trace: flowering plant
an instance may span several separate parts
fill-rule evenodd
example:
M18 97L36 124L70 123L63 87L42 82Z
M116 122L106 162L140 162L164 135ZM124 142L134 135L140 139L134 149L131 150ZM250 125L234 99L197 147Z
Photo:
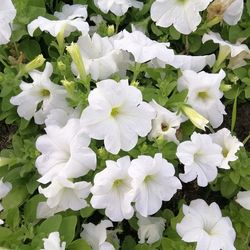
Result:
M0 249L13 250L184 250L248 250L250 245L250 149L249 145L250 133L249 111L250 87L250 0L56 0L2 0L0 7L0 225Z

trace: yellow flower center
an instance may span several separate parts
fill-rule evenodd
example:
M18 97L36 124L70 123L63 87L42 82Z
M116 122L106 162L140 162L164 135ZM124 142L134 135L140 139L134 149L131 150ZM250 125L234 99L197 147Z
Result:
M224 157L225 158L226 158L229 152L230 151L226 148L223 148L222 153Z
M113 109L112 107L111 115L112 117L116 117L119 113L119 108L118 107L114 107Z
M118 179L114 181L113 184L113 188L117 188L123 184L123 180L122 179Z
M169 129L169 125L166 123L162 123L161 126L162 131L165 132Z
M199 98L203 100L205 100L209 99L209 94L207 92L203 91L204 92L199 92L198 95Z
M50 96L50 91L46 89L42 89L40 92L40 93L42 97L46 97Z

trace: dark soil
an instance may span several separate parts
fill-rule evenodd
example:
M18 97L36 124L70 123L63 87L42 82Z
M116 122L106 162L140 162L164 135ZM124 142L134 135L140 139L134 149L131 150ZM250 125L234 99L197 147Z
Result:
M0 150L4 149L5 148L9 148L7 147L11 145L11 136L16 130L16 126L12 125L8 125L1 121L0 124Z

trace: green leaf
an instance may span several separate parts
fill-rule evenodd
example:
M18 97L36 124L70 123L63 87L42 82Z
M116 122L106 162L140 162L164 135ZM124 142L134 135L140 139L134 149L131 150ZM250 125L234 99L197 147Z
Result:
M6 222L10 227L11 229L15 229L19 224L20 218L19 213L19 209L15 207L16 208L14 208L7 210L7 213Z
M40 202L45 201L45 197L41 194L39 194L34 196L29 200L27 201L24 207L24 216L26 221L29 222L33 222L37 219L36 217L37 211L37 207L39 203Z
M28 193L26 187L23 185L20 185L13 187L11 191L3 198L2 202L4 209L9 209L17 207L21 205L25 200L28 195Z
M12 231L9 229L5 227L0 227L0 242L2 242L6 240L6 238L12 234Z
M85 208L84 208L80 210L80 214L82 218L87 218L92 215L95 210L90 206Z
M92 249L85 240L81 239L80 239L78 240L77 240L71 243L67 248L67 250L92 250Z
M75 216L67 216L69 217L64 217L62 220L59 231L61 236L62 236L63 240L66 241L67 244L71 243L74 238L75 234L75 229L77 222L77 217Z
M238 186L232 182L229 178L229 176L228 178L227 176L223 178L221 182L221 193L224 197L229 198L233 197L237 191L238 190Z
M33 59L40 54L41 54L41 49L39 44L36 40L32 39L24 39L21 43L20 41L19 49L24 52L24 53L28 60L32 60Z
M126 236L122 244L122 246L121 250L126 250L131 249L131 250L135 248L136 244L136 243L133 237L129 235L127 236Z
M47 235L52 232L58 231L60 227L62 220L62 216L60 215L56 215L51 217L50 217L43 222L38 228L38 233L43 233Z

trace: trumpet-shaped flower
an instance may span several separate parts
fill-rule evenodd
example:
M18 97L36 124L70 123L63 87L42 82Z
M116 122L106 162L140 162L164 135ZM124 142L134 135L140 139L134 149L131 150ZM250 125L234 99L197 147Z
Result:
M250 59L250 51L247 45L243 44L239 41L234 44L233 44L228 41L223 40L220 34L211 31L207 34L204 34L202 40L203 43L208 42L206 41L212 40L214 43L219 44L220 48L219 55L218 54L217 64L221 64L226 58L230 59L228 67L232 69L235 69L243 66L247 64L245 60L246 59Z
M177 189L181 189L182 185L178 178L174 176L175 172L173 165L166 160L162 158L162 155L158 153L153 158L149 156L142 155L132 161L128 172L132 179L132 187L135 194L135 199L134 197L136 211L137 210L142 216L146 217L155 213L160 209L162 205L162 201L169 201L172 197L177 191Z
M85 130L81 128L79 119L70 119L66 125L61 128L57 126L50 126L45 128L46 134L41 136L37 139L36 146L38 150L43 154L36 159L36 166L39 172L42 176L38 181L45 184L53 180L54 177L59 176L66 178L77 178L87 174L90 170L94 170L96 166L96 156L94 152L88 147L90 140Z
M16 15L16 10L11 0L3 0L1 1L0 10L0 45L8 43L11 36L11 29L10 24L14 19Z
M94 0L95 5L100 9L101 9L102 12L107 13L110 11L117 16L121 16L125 14L128 10L130 7L139 8L139 9L142 8L143 4L143 3L140 2L135 0Z
M176 225L177 233L181 236L183 241L188 242L197 242L196 250L235 250L234 243L236 236L236 234L231 221L229 217L222 217L221 211L218 205L214 202L209 205L203 200L198 199L192 201L189 206L183 204L183 209L184 217L181 222Z
M186 141L179 144L177 150L176 154L182 164L184 164L184 169L185 173L179 175L181 180L186 183L191 181L197 178L198 185L203 187L208 185L208 183L214 180L217 176L218 170L217 172L217 167L220 166L223 159L222 153L222 148L218 145L212 142L211 136L204 134L199 134L194 132L191 137L191 141Z
M209 6L207 10L208 14L208 19L211 20L216 17L218 17L222 19L224 19L225 22L230 25L236 25L241 18L243 11L244 5L244 1L242 0L214 0Z
M158 136L162 136L168 141L172 141L178 144L179 142L176 137L176 131L178 130L183 119L178 115L176 113L172 112L161 106L154 101L150 102L150 103L157 113L157 117L153 120L152 125L152 129L149 135L149 139L160 137Z
M134 210L131 204L134 195L130 192L132 188L131 185L131 178L128 174L128 169L130 166L130 160L128 156L118 159L117 162L113 161L106 161L106 168L102 171L95 175L94 182L94 186L90 189L93 196L90 202L93 208L99 209L101 208L105 208L105 214L113 221L121 221L124 219L129 219L133 216Z
M177 87L179 91L184 89L188 89L187 102L190 105L199 113L209 120L209 121L214 128L218 127L222 124L223 120L223 114L226 114L224 106L220 100L223 96L223 92L219 90L222 79L225 77L225 73L222 69L218 74L212 74L204 72L197 73L189 70L182 71L182 76L178 80L178 85ZM213 112L210 111L213 110Z
M80 54L81 54L86 72L91 75L92 79L97 80L101 80L106 79L113 74L121 71L121 73L126 70L128 63L128 57L125 53L118 49L115 49L113 43L112 39L108 37L102 37L95 32L92 37L92 38L88 35L82 36L79 38L77 43L80 49ZM75 75L79 75L76 65L73 62L72 66L72 70Z
M235 155L241 146L243 146L243 144L234 136L232 136L229 130L225 128L223 128L215 133L210 135L214 143L218 144L220 147L221 145L223 158L221 165L217 167L224 169L230 169L229 162L234 161L238 159L239 158Z
M79 119L80 117L80 112L78 108L74 109L69 107L70 108L64 109L55 109L51 110L46 119L45 118L45 123L46 127L55 125L60 127L64 127L70 119Z
M61 244L60 239L60 237L59 232L53 232L51 233L50 233L48 238L44 238L43 240L44 242L44 246L43 246L44 248L40 250L65 250L66 244L66 242L62 242Z
M189 34L196 30L201 21L201 17L199 13L207 8L209 4L212 0L157 0L152 3L151 9L151 17L153 21L155 21L157 26L165 27L169 27L173 24L176 30L183 34Z
M200 72L203 68L207 66L207 65L211 67L214 65L215 61L215 56L216 55L212 54L210 55L200 56L180 55L175 55L172 61L168 62L168 60L164 61L158 60L160 59L155 59L151 62L148 65L154 68L164 68L168 64L172 66L177 69L181 69L182 71L187 70L191 70L196 72Z
M99 140L104 140L104 143L106 150L116 155L120 150L129 151L135 146L138 140L138 135L144 137L149 133L152 127L151 120L155 117L155 113L153 109L150 105L143 101L141 92L137 88L128 85L128 80L122 80L117 83L116 81L108 79L97 83L97 88L91 91L88 98L89 105L83 112L81 118L82 124L87 130L90 137Z
M43 189L40 185L39 188L39 193L43 194L47 199L46 203L49 207L53 209L57 209L61 211L64 211L68 209L73 209L71 210L77 211L83 208L87 207L87 203L85 200L88 196L90 192L91 185L92 184L84 181L74 183L66 179L59 177L55 177L49 186Z
M22 92L16 96L12 97L10 100L11 104L18 106L17 111L19 116L29 120L34 116L35 123L39 124L43 124L47 116L52 109L61 108L63 109L68 107L66 99L67 94L65 89L61 86L55 84L51 82L50 77L53 71L53 68L51 64L47 62L44 71L42 72L35 70L31 71L29 74L33 80L32 84L23 81L20 85ZM39 109L39 104L42 104L40 108Z
M110 243L106 241L107 237L107 231L106 229L113 226L112 222L108 220L103 220L97 225L91 224L93 223L83 224L82 226L84 230L81 232L80 236L89 243L93 250L115 250L114 246Z
M240 204L243 207L248 210L250 210L250 191L242 191L238 193L237 196L236 202Z
M138 63L143 63L151 60L156 58L161 60L164 61L170 62L174 59L174 54L173 50L167 48L168 43L160 43L149 38L143 33L140 31L136 30L131 33L130 33L125 30L124 30L120 39L116 39L114 42L115 48L130 52L134 57L134 60Z
M69 36L71 32L78 30L82 32L82 34L86 34L89 30L89 26L87 22L85 22L85 21L87 17L87 13L86 6L77 4L75 5L71 5L65 4L62 9L62 12L55 12L54 15L58 20L50 20L41 16L31 22L28 26L28 31L31 36L33 36L34 31L38 28L42 31L46 31L50 33L52 36L57 37L61 32L65 38L66 37Z
M137 221L139 227L138 232L138 238L140 239L139 243L144 244L142 243L148 242L146 243L151 244L161 239L165 226L166 220L160 217L144 217L139 214L137 214L138 219L138 223Z

